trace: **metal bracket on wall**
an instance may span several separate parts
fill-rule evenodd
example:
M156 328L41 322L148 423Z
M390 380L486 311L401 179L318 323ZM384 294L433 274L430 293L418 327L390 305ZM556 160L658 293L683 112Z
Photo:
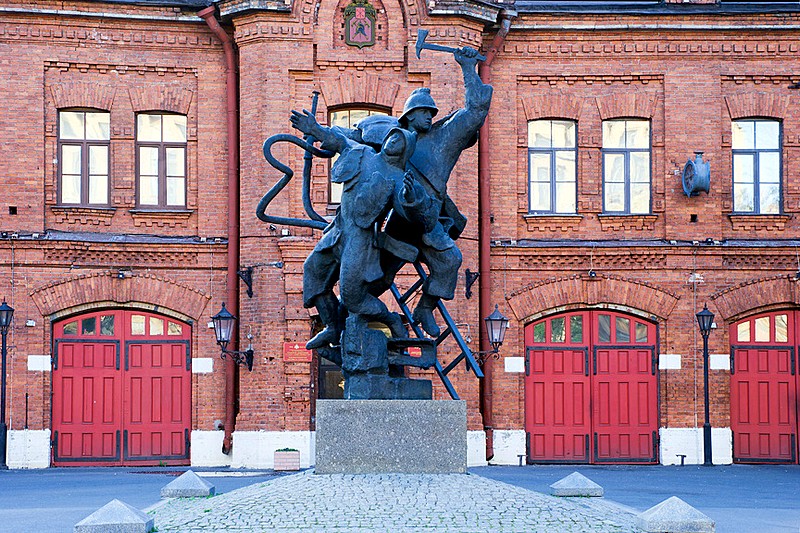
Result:
M247 293L248 297L253 298L252 277L254 267L250 266L244 269L236 271L238 275L247 286Z
M480 276L480 272L473 272L469 269L466 269L465 272L466 282L465 295L466 299L470 299L472 295L471 287Z

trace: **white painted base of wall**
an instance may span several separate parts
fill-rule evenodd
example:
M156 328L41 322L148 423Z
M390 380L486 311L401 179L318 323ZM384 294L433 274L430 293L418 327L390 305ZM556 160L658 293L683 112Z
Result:
M10 469L35 469L46 468L50 467L51 430L8 430L6 464Z
M660 457L662 465L680 465L681 459L678 454L686 455L685 464L700 464L704 463L703 428L660 428ZM732 463L732 433L730 428L712 428L712 462L719 465Z
M231 466L231 456L222 453L222 444L224 436L224 431L207 431L193 430L191 433L191 445L190 449L191 465L197 467L208 467Z
M519 455L526 455L526 436L524 430L494 430L494 440L493 444L494 452L494 457L489 463L495 465L519 465Z
M315 432L307 431L233 431L233 450L231 466L235 468L274 468L274 452L279 449L286 448L293 448L300 451L300 468L307 468L313 465L315 458Z
M485 431L467 431L467 467L485 466L487 465L486 456L486 442Z

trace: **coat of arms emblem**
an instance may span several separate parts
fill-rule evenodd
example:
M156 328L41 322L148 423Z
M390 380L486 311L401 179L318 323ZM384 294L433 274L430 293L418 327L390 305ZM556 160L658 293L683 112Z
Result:
M351 4L346 7L344 11L345 29L345 41L347 45L361 48L375 44L375 8L369 4L367 0L354 0Z

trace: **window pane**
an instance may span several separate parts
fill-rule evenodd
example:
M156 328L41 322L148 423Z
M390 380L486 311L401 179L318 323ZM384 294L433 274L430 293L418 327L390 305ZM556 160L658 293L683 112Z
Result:
M548 151L544 153L530 153L530 211L550 211L551 207L551 192L550 188L551 172L550 164L551 160L551 155Z
M158 176L140 176L139 183L140 187L139 194L139 203L142 205L158 205Z
M63 175L61 182L62 187L61 194L61 202L65 204L79 204L81 201L81 175Z
M625 343L630 342L630 320L626 318L620 317L616 317L615 328L616 342L621 343Z
M89 204L108 204L108 175L89 175Z
M534 182L545 182L549 183L551 180L551 171L550 167L551 157L551 152L532 152L530 155L530 179Z
M732 149L753 149L755 145L754 125L753 121L734 121L732 124Z
M107 336L114 336L114 321L115 317L112 315L108 316L100 316L101 327L100 334Z
M131 315L131 335L145 335L145 316L141 315Z
M167 180L167 205L174 206L185 206L185 178L177 178L169 177Z
M775 315L775 342L788 342L788 328L787 315Z
M155 114L139 114L137 117L137 141L150 141L161 142L161 115Z
M541 322L534 325L533 334L534 337L533 342L538 343L545 343L545 322Z
M158 318L154 317L150 317L149 322L149 335L153 336L156 335L164 335L164 323L163 319Z
M369 111L364 109L351 109L350 112L350 126L352 127L356 125L360 121L371 115Z
M770 321L769 317L761 317L756 319L755 320L755 342L770 342Z
M603 121L603 148L625 148L625 121L611 120Z
M110 114L104 112L100 113L94 112L86 112L86 140L110 140Z
M650 185L647 183L642 184L632 183L630 187L631 192L630 205L630 212L638 214L646 214L650 212Z
M564 214L574 214L576 211L576 188L574 182L572 183L556 183L556 212Z
M339 126L345 128L350 128L349 111L336 111L331 114L331 126Z
M619 183L624 183L625 179L625 159L624 154L614 153L604 153L605 179L606 182Z
M583 343L582 326L582 316L578 315L579 316L570 316L570 343Z
M178 176L182 177L185 176L185 150L182 148L165 148L166 164L166 170L167 176Z
M552 121L552 146L556 148L573 148L576 146L575 137L575 132L576 130L575 123L570 121Z
M604 210L607 212L622 212L625 210L624 195L624 184L618 183L606 183L604 191Z
M182 325L177 323L172 322L168 322L168 327L167 334L170 335L182 335Z
M755 124L755 149L779 149L780 132L779 123L776 121L757 121Z
M157 147L149 147L141 146L139 149L139 171L141 175L158 176L158 153L159 151Z
M650 179L650 156L649 152L630 152L630 180L634 183L649 183Z
M59 113L59 139L84 139L84 112L75 112L63 111Z
M187 122L186 116L180 115L162 115L163 131L163 141L168 142L186 142L187 138L186 130Z
M734 183L733 191L734 195L734 212L753 212L755 208L754 205L754 186L751 184L738 184Z
M737 329L737 342L750 342L750 322L749 321L738 324Z
M733 159L733 177L735 183L753 183L754 179L754 161L753 154L734 154Z
M551 342L556 343L565 343L565 318L556 318L551 320Z
M108 174L108 146L100 146L94 145L88 147L89 153L89 170L90 174Z
M758 157L759 171L759 183L780 183L780 155L776 152L760 152Z
M646 343L648 340L648 330L647 325L642 323L636 322L635 327L636 343Z
M341 199L343 187L343 183L330 183L330 203L336 204L341 203Z
M626 147L629 148L646 149L650 147L650 121L638 120L636 121L626 121Z
M66 335L76 335L77 333L77 321L73 321L64 325L63 330L63 334Z
M63 174L81 174L81 166L82 160L81 151L81 146L69 145L62 145L61 170Z
M96 335L96 320L95 316L90 318L86 318L81 321L81 335Z
M598 316L598 342L610 342L611 320L611 316L602 314Z
M547 120L537 120L528 122L528 147L534 147L549 148L552 146L551 135L551 121Z
M535 183L531 183L530 188L530 211L535 212L549 212L551 208L550 202L551 198L550 189L550 183L548 182L543 183L537 182Z
M759 213L764 214L776 214L780 213L780 201L779 184L762 184L759 188Z
M575 156L575 151L556 151L556 181L561 182L574 182L576 177Z

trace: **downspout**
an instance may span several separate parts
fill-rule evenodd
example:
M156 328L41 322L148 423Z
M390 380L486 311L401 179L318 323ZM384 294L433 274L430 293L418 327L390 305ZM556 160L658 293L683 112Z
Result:
M479 308L481 317L487 317L493 312L491 297L491 225L492 219L489 133L490 119L488 115L479 132L479 180L478 184L479 196L478 208L479 212ZM479 398L486 440L486 457L487 461L494 457L493 441L493 395L492 391L493 359L489 356L483 363L484 378L479 383ZM480 63L479 74L484 84L491 84L491 65L504 42L516 13L504 10L500 14L500 27L493 40L484 62ZM480 350L487 353L491 348L484 328L480 328Z
M228 248L227 246L226 301L227 309L235 316L239 316L239 289L238 274L240 254L240 213L239 196L240 192L239 173L239 138L237 83L238 69L236 54L233 40L221 26L216 18L216 7L213 5L198 12L198 16L202 18L217 38L222 42L225 56L226 76L226 112L228 164L227 169L227 211L228 215L227 230ZM224 435L221 453L228 455L232 450L232 434L235 425L238 367L231 357L226 357L225 362L225 404ZM231 340L230 349L238 350L238 331L234 330L234 336Z

